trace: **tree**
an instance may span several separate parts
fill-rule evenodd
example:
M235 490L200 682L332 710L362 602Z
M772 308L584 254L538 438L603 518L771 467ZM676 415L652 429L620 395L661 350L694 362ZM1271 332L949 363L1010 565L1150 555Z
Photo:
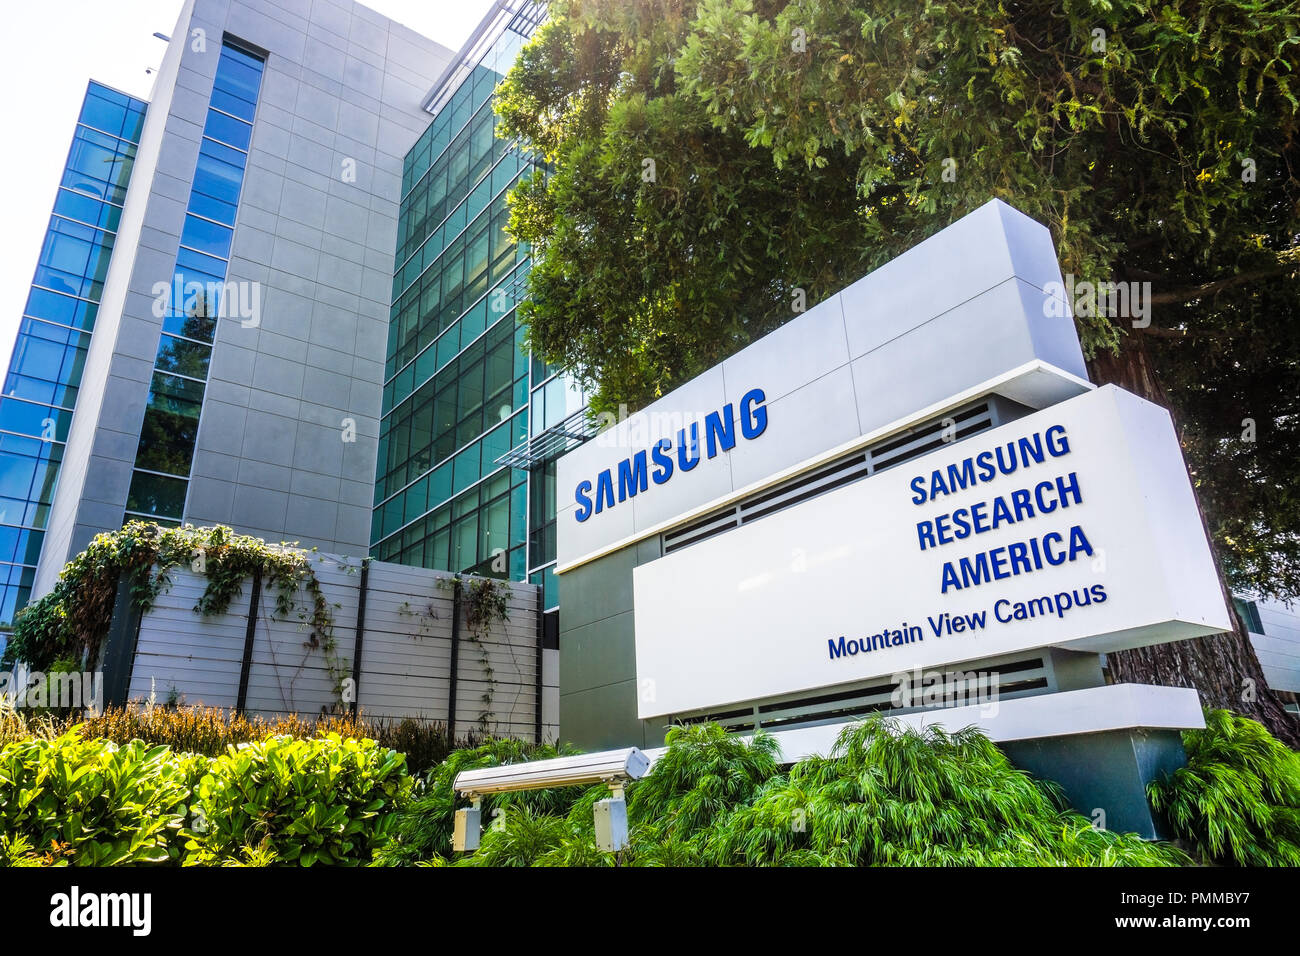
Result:
M1121 316L1091 296L1074 303L1076 323L1096 381L1112 381L1172 409L1227 583L1277 597L1300 594L1300 498L1293 475L1300 441L1300 185L1295 176L1300 105L1292 88L1300 54L1300 8L1283 0L1171 0L1157 8L1135 0L995 3L976 0L560 0L501 88L503 129L544 156L550 166L512 195L512 230L535 247L530 302L522 310L534 349L597 388L596 408L645 404L788 318L794 288L815 302L987 201L1000 197L1051 228L1064 272L1079 282L1149 282L1151 313ZM1300 736L1266 684L1240 625L1235 634L1111 655L1118 678L1195 684L1208 704L1248 712L1293 744ZM655 159L653 179L642 176L645 158ZM1242 696L1245 681L1254 681L1255 701Z

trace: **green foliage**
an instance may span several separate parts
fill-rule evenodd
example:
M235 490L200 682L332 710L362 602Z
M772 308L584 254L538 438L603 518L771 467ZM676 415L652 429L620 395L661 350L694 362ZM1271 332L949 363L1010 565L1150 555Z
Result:
M483 707L477 721L479 734L486 737L491 735L494 695L497 682L486 642L494 625L506 622L509 618L508 602L511 592L509 583L498 579L458 574L450 578L440 578L437 583L438 588L453 588L460 594L466 629L465 636L478 650L485 688L480 698Z
M996 196L1050 227L1064 271L1082 282L1151 282L1154 311L1146 328L1090 310L1074 310L1085 352L1104 360L1119 346L1121 372L1143 371L1173 403L1204 506L1234 585L1272 595L1300 593L1300 501L1291 478L1300 443L1300 246L1300 110L1295 77L1300 61L1300 6L1285 0L1204 0L992 3L970 0L558 0L498 90L499 129L550 164L511 192L511 231L532 246L531 300L520 307L534 352L594 388L594 411L643 406L791 317L794 289L814 304ZM1242 440L1246 418L1258 425L1257 440Z
M846 727L829 757L808 757L781 774L772 737L741 739L712 724L674 729L651 775L629 785L630 847L616 856L596 849L592 805L610 794L606 786L528 791L483 799L485 829L479 851L451 859L454 776L466 769L560 756L556 748L503 739L453 751L416 793L401 756L369 740L272 738L234 747L214 760L136 741L123 745L87 739L82 726L56 737L26 739L0 746L0 867L132 863L243 866L338 864L504 866L865 866L997 865L1168 866L1193 862L1178 848L1096 829L1083 817L1064 808L1055 787L1016 769L989 739L971 728L951 735L935 727L915 731L879 715ZM1205 730L1186 734L1189 766L1150 786L1152 804L1167 814L1178 833L1205 861L1233 865L1295 865L1300 859L1300 759L1253 721L1212 710Z
M558 816L545 813L525 803L498 809L499 816L482 836L481 848L457 861L459 865L487 867L512 866L593 866L606 865L594 845L594 832L589 819L586 828L569 816Z
M971 727L950 735L934 725L919 731L878 716L846 726L829 757L809 757L764 787L754 801L720 822L706 844L705 859L719 865L961 866L982 865L1174 865L1187 861L1178 851L1131 836L1100 832L1078 813L1064 812L1052 787L1015 768L988 738Z
M162 863L177 861L182 853L181 829L192 785L206 766L205 758L177 755L164 746L151 747L139 741L119 746L108 741L84 739L78 728L53 739L34 739L6 744L0 751L0 831L8 837L5 851L10 864L44 860L46 866L61 862L92 866Z
M42 860L41 855L34 851L30 840L22 834L0 834L0 867L21 868L38 867L44 865L54 865L53 857L47 862Z
M1280 743L1258 722L1221 710L1206 711L1206 728L1182 734L1188 757L1188 764L1148 786L1152 806L1166 814L1173 828L1207 858L1220 863L1254 866L1300 866L1300 755Z
M477 746L454 751L430 775L423 790L416 795L395 823L392 839L377 853L376 862L387 865L411 864L441 857L450 853L455 809L464 802L456 796L453 785L456 775L463 771L555 757L575 753L573 749L533 744L509 738L492 738ZM564 814L583 793L582 788L554 788L487 796L480 803L484 822L494 822L499 811L526 808L547 815Z
M118 531L98 534L84 551L63 567L54 589L18 614L4 657L5 665L20 660L36 670L48 670L55 661L69 659L94 665L111 621L119 578L129 581L133 604L145 612L170 583L169 570L200 561L208 583L194 610L201 615L222 615L256 569L261 571L265 588L275 595L275 614L285 619L295 613L309 630L308 645L323 648L337 677L346 676L333 658L332 618L307 553L265 544L261 539L236 534L226 526L163 528L153 522L131 521ZM299 593L306 591L306 604L299 609Z
M192 810L200 822L194 824L188 864L239 860L248 846L259 845L279 863L353 865L370 860L373 851L386 838L411 789L403 755L380 747L372 740L344 739L331 733L322 739L296 740L285 735L231 748L227 754L212 761L208 772L198 781Z
M714 128L700 100L680 93L671 61L689 28L689 4L664 0L636 2L557 2L497 93L502 135L518 137L550 165L512 191L511 234L534 246L529 299L519 306L534 351L563 366L590 387L592 410L616 412L622 403L637 407L699 373L790 317L797 288L811 303L837 289L842 275L864 271L869 251L855 213L827 215L854 206L853 163L834 159L817 171L777 170L766 154L747 148L741 132Z
M149 707L137 703L107 709L96 716L56 718L48 714L0 707L0 744L32 737L53 738L79 723L85 738L102 738L122 744L139 739L151 744L165 744L174 751L215 757L224 754L230 746L283 735L304 739L335 733L344 738L373 739L382 747L405 754L407 771L415 776L439 764L453 749L475 745L473 736L453 743L442 724L406 718L399 720L371 719L361 714L357 716L327 714L306 718L296 714L278 715L271 719L196 705L185 707Z
M778 774L778 745L772 736L760 733L747 740L727 731L716 723L672 727L666 736L667 752L655 763L654 772L633 785L629 802L629 820L647 831L641 835L642 842L667 842L689 839L692 835L710 829L729 811L748 804L760 787Z

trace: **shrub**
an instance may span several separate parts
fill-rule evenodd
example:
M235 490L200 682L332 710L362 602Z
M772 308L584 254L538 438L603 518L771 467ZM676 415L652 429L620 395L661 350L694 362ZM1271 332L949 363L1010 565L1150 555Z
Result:
M572 749L533 744L509 738L490 738L479 745L454 751L430 775L425 788L411 802L395 825L392 840L380 850L375 862L381 865L401 865L434 860L450 852L454 815L458 800L453 787L455 776L465 770L550 758L577 752ZM494 821L494 815L508 808L526 807L537 813L557 816L566 812L583 793L583 787L536 790L494 795L482 799L481 807L484 822Z
M321 739L299 740L282 735L232 748L223 756L214 759L196 789L194 834L187 863L240 862L247 847L260 846L264 860L268 851L277 863L311 864L356 864L370 859L374 849L387 838L398 811L410 794L412 779L406 774L404 756L368 740L344 739L333 733Z
M406 756L408 774L420 774L439 764L457 745L447 737L444 725L407 718L399 721L332 715L305 718L295 714L278 716L270 719L197 705L179 708L133 704L109 709L97 716L57 718L46 713L0 707L0 744L32 737L54 737L80 722L86 739L100 737L123 744L138 739L155 744L165 744L175 751L219 757L231 746L282 735L305 739L337 733L342 737L373 740ZM459 742L462 747L475 745L472 734Z
M630 787L629 814L631 821L644 827L655 827L663 840L686 839L709 828L724 814L749 803L760 786L778 774L778 745L771 735L759 733L748 739L729 733L717 723L671 727L666 737L667 750L654 765L654 772Z
M86 740L76 727L54 739L32 739L6 744L0 751L0 829L7 837L5 855L9 862L42 859L46 863L66 862L78 865L150 864L177 861L182 853L181 831L192 786L206 765L206 758L177 755L164 746L151 747L138 740L121 746L105 740Z
M1176 865L1187 861L1183 854L1167 846L1146 843L1135 836L1100 832L1078 813L1063 812L1056 790L1015 768L988 738L972 728L949 734L934 726L918 731L877 715L844 728L829 758L812 757L795 764L787 777L774 777L752 801L719 820L706 838L703 857L712 864L753 865Z
M1153 807L1165 814L1174 830L1208 859L1222 863L1257 866L1300 865L1300 756L1275 738L1259 722L1221 710L1206 711L1206 729L1187 732L1182 736L1188 756L1187 765L1151 783L1148 790Z

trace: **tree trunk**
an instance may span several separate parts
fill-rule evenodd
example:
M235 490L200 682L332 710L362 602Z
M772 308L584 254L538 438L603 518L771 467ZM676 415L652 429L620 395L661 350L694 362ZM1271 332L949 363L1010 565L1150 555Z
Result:
M1108 653L1107 666L1113 681L1188 687L1198 690L1203 706L1229 709L1258 721L1294 749L1300 745L1300 721L1286 711L1278 696L1268 687L1256 654L1234 605L1216 549L1212 548L1221 588L1236 628L1232 632ZM1181 429L1179 417L1159 379L1145 337L1140 333L1125 335L1119 354L1101 353L1089 363L1093 379L1098 384L1112 383L1170 410L1177 428ZM1203 526L1212 542L1206 517L1197 495L1197 504Z

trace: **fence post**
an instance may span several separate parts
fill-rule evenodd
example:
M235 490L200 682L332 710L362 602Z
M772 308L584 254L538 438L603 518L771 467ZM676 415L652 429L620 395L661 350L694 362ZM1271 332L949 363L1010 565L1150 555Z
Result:
M535 711L534 720L535 742L540 746L543 742L543 702L544 626L543 622L544 612L544 605L543 586L539 584L537 588L535 641L536 659L535 688Z
M461 599L461 579L456 575L453 586L453 601L450 658L449 693L449 704L447 725L448 739L454 745L456 730L458 651Z
M98 663L104 675L104 706L108 707L125 705L128 697L142 615L131 599L131 583L128 575L120 575L117 584L114 606L111 621L100 650Z
M353 688L352 686L353 698L350 705L350 711L353 718L357 715L359 707L359 691L361 672L361 660L365 622L366 604L368 588L368 577L371 559L367 556L362 561L360 576L352 674Z
M254 569L252 584L252 591L247 623L236 706L235 711L242 714L245 709L255 635L262 576L261 567L259 566Z

